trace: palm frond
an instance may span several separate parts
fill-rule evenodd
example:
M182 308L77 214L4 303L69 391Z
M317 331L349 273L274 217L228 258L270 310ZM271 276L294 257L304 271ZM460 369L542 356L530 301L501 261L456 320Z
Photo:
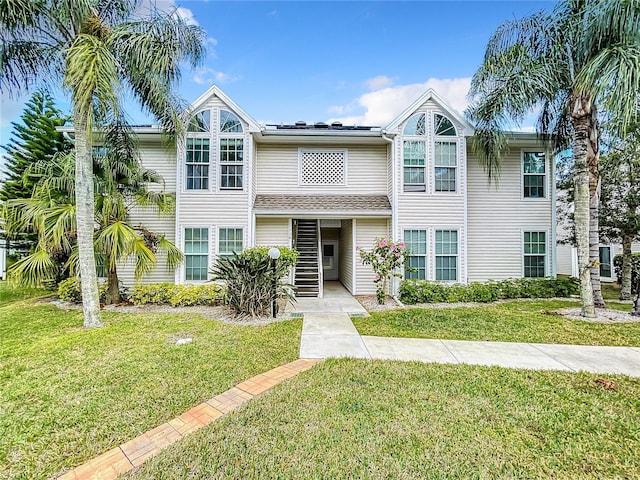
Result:
M0 35L2 42L0 46L0 87L11 96L17 96L31 90L41 83L44 77L52 81L62 77L64 63L59 51L58 45L54 46L31 40L18 40L6 39Z
M184 255L182 251L173 243L166 239L166 238L163 234L159 239L158 247L160 251L165 252L167 259L167 269L170 271L175 271L184 260Z
M119 95L118 68L116 58L103 40L91 34L78 34L67 53L64 86L70 90L75 111L87 122L88 134L91 130L94 115L100 119L106 117L110 111L119 111Z
M103 252L109 261L107 267L114 268L119 260L126 258L134 252L136 247L136 242L139 237L134 229L129 225L120 221L116 221L102 228L96 240L96 250Z
M575 93L579 95L591 94L597 103L610 112L615 112L616 119L623 133L631 124L638 115L638 98L640 94L640 44L633 45L614 45L610 47L601 49L581 71L576 80Z
M143 238L138 236L133 245L132 255L134 259L135 263L134 275L136 280L140 280L144 275L149 273L155 269L157 264L157 260L155 255L148 247L145 243Z
M37 248L33 253L21 259L10 267L8 271L8 275L11 282L28 287L33 287L38 286L47 280L54 278L58 266L46 249L41 248Z

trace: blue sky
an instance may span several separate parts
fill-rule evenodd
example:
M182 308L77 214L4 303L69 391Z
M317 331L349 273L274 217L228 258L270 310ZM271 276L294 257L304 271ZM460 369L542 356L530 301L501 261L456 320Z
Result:
M195 71L185 69L179 91L187 101L192 102L215 83L259 123L292 123L298 120L310 122L342 120L345 124L384 125L429 87L433 88L454 107L463 112L470 79L481 62L488 38L501 22L553 7L554 2L546 1L343 1L201 1L147 0L166 10L178 7L178 14L206 30L208 56L203 67ZM10 134L10 122L18 119L24 103L7 99L3 94L0 115L0 144L6 144ZM141 114L134 102L128 108L133 123L153 123L153 119ZM69 108L62 93L58 92L60 108Z

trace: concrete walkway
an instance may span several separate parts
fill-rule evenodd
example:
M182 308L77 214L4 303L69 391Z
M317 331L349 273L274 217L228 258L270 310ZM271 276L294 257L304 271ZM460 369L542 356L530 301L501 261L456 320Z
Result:
M368 315L365 309L337 282L326 282L324 299L299 299L292 310L303 314L303 326L300 349L300 358L319 359L341 357L494 366L525 369L548 370L583 371L604 374L624 374L640 378L640 347L618 347L475 341L379 337L359 335L350 318L350 314Z

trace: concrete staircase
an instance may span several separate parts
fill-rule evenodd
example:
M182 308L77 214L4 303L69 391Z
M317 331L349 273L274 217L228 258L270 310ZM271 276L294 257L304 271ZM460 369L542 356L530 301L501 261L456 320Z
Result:
M310 220L298 219L296 222L296 241L294 247L299 253L298 259L295 270L295 283L298 297L318 297L320 292L320 278L319 263L318 240L318 220Z

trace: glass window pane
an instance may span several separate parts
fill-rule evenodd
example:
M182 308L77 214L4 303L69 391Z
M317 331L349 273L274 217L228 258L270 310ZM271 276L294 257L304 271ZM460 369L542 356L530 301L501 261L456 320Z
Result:
M235 133L243 131L242 125L239 119L235 114L231 112L223 109L220 113L220 132L227 133Z
M418 279L422 280L426 279L426 258L423 256L413 256L413 255L407 258L407 266L409 269L405 271L405 278L410 279Z
M404 145L404 166L424 166L426 157L426 143L422 141L405 141L403 145Z
M189 124L187 131L192 132L210 132L210 110L205 110L195 114L192 118Z
M457 144L452 142L435 142L434 146L435 160L435 165L440 166L457 166Z
M528 174L545 174L545 152L525 152L523 155L523 173Z
M452 123L449 119L439 114L434 114L434 134L444 136L455 136L456 132L455 128Z
M457 256L436 256L436 280L443 281L457 281Z
M612 278L611 252L611 247L599 247L600 272L600 277Z
M403 133L405 135L425 135L426 131L425 126L425 113L418 113L420 114L413 115L407 122L404 128Z
M218 250L219 254L224 256L233 254L233 252L240 253L243 249L243 228L221 228L219 231L219 241Z

